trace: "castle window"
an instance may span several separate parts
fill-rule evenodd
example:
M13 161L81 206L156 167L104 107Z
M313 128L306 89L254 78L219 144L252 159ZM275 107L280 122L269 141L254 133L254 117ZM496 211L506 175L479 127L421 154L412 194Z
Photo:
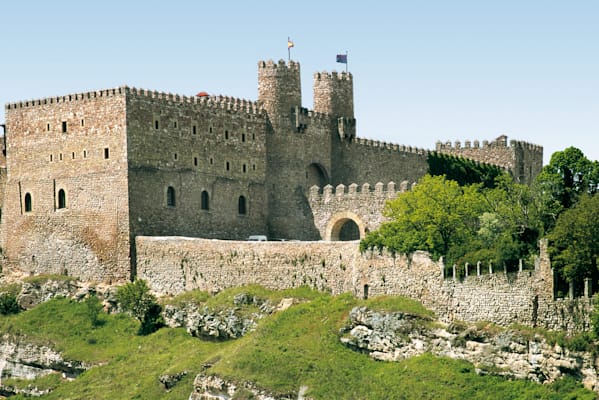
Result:
M84 124L84 119L81 119L81 125L83 128Z
M171 186L170 185L167 189L166 196L167 196L166 200L167 202L167 206L171 207L175 207L176 206L175 189Z
M175 128L177 128L177 121L174 121L173 126Z
M87 157L87 153L86 150L83 150L83 158L86 158Z
M157 130L159 129L159 123L158 119L155 119L154 122L154 129Z
M66 121L62 121L62 133L67 133L67 123Z
M72 159L75 159L75 152L72 152Z
M50 131L50 124L47 124L47 131Z
M210 165L213 165L213 158L210 158L209 161Z
M226 140L229 139L229 135L228 130L225 130L225 138Z
M197 134L197 129L196 125L193 125L192 128L192 134L195 135Z
M247 208L246 199L243 195L239 197L238 202L238 214L241 215L246 215L247 211Z
M227 160L226 165L226 171L229 171L230 169L230 164Z
M32 198L30 193L26 193L24 199L25 212L31 212L32 210Z
M201 210L209 210L209 196L208 192L204 190L201 194Z
M246 164L243 164L242 167L242 172L245 173L247 172L247 169Z
M175 161L178 159L178 154L176 153L174 153L173 157Z
M60 153L59 156L59 160L62 161L63 160L62 153Z
M254 142L255 138L255 133L252 133L252 139Z
M209 128L209 133L212 133L213 131L213 129L211 125Z
M193 159L193 163L195 167L196 166L197 168L198 164L198 157L194 157Z
M252 170L255 171L256 170L256 166L254 163L252 166Z
M104 159L109 159L109 148L104 148Z
M51 153L49 157L50 161L51 163L53 160L53 156Z
M62 189L61 188L58 192L58 209L62 209L66 208L66 194L64 190Z
M241 136L242 142L245 142L246 138L245 132L244 134L243 132Z

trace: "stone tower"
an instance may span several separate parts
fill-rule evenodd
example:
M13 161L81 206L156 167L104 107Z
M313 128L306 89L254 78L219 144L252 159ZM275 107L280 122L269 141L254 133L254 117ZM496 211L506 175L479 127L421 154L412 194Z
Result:
M258 99L266 111L270 119L272 126L276 129L280 126L281 122L298 107L301 107L301 92L300 69L299 63L291 61L287 64L281 59L277 64L270 60L266 62L262 61L258 62Z

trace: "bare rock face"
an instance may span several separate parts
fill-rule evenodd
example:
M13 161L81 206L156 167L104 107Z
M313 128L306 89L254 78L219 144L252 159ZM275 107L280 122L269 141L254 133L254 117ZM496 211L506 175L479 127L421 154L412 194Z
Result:
M21 393L14 388L2 385L1 380L5 378L14 378L30 380L55 373L61 374L66 379L73 379L90 367L82 362L73 360L65 360L60 353L47 346L34 344L23 341L9 335L3 335L0 339L0 392L11 394ZM27 392L26 394L34 394L38 393L34 389L31 393ZM37 395L44 394L39 392Z
M598 360L595 356L587 352L577 352L551 345L541 336L526 337L517 331L509 330L501 330L497 333L480 330L473 326L462 326L450 325L445 328L428 328L424 320L401 312L390 313L373 311L363 307L356 307L350 312L348 326L342 330L341 342L350 348L367 353L374 359L385 361L397 361L430 352L434 355L466 360L474 364L477 373L500 375L510 378L525 379L540 383L550 383L567 374L580 377L585 387L599 393Z
M280 396L276 397L248 382L241 384L236 384L217 376L199 374L194 381L194 390L190 395L189 400L227 400L239 398L249 398L257 400L286 400L297 399L298 395L288 396Z

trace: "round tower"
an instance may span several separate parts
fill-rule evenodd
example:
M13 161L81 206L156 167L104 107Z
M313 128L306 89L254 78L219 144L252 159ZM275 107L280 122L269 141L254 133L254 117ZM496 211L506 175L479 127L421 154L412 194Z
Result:
M298 62L290 61L287 65L282 59L277 64L270 60L266 62L262 61L258 62L258 100L264 107L268 114L272 124L278 126L282 116L288 117L294 111L296 107L301 107L301 94L300 67Z
M353 92L353 78L351 73L344 72L340 73L334 72L330 73L324 72L320 73L318 72L314 74L314 111L327 114L337 118L342 117L350 119L354 119Z

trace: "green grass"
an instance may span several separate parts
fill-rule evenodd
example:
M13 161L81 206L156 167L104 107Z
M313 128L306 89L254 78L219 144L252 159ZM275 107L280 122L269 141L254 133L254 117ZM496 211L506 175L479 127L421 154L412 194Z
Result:
M524 381L509 381L496 377L483 377L476 375L470 363L426 355L397 363L375 362L366 355L348 349L339 342L339 331L346 323L347 316L352 307L360 305L391 311L402 311L428 318L431 314L417 303L403 299L384 297L363 301L348 295L333 297L305 288L276 292L253 286L228 290L202 300L205 305L216 308L232 305L234 296L242 292L269 299L275 306L284 296L302 299L302 303L262 319L256 331L238 340L223 342L204 341L190 336L182 329L162 329L148 336L136 336L138 323L125 315L101 315L102 323L98 328L92 328L86 313L85 305L64 299L56 299L15 316L0 317L0 332L18 333L37 343L53 343L55 348L64 351L65 357L98 364L71 382L56 382L56 378L44 378L47 385L57 385L56 389L41 399L185 399L191 393L193 380L206 364L214 364L205 372L218 374L233 380L255 382L258 386L274 392L296 394L301 385L309 386L308 396L317 399L546 399L595 399L595 394L584 390L572 380L565 380L549 387ZM161 374L174 374L186 370L189 374L168 393L157 380Z

